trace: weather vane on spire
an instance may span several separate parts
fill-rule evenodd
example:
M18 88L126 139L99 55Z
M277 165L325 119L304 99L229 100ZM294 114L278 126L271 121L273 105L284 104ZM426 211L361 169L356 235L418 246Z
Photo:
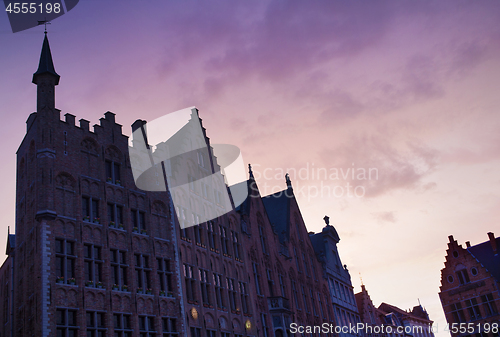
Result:
M40 21L38 21L38 25L45 25L45 29L44 33L47 34L47 25L50 24L51 24L51 22L45 18L44 20Z

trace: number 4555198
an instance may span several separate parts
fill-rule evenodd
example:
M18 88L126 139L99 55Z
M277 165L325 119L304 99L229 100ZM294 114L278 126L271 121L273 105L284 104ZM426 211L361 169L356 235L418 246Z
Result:
M491 332L498 335L499 329L499 324L495 322L493 323L489 323L457 323L447 324L444 331L449 331L453 334L471 334L481 332L487 333Z
M21 13L23 14L30 13L32 14L37 13L43 14L44 13L48 14L53 13L61 13L61 3L56 3L52 4L52 3L39 4L35 3L9 3L6 9L7 12L16 14Z

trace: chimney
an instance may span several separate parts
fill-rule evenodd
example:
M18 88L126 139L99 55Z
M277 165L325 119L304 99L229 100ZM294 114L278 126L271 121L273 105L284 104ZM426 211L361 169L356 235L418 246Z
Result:
M469 248L471 247L470 241L466 241L466 247Z
M498 253L497 248L498 250L497 245L494 233L490 232L488 233L487 233L489 238L492 249L494 254L497 255Z

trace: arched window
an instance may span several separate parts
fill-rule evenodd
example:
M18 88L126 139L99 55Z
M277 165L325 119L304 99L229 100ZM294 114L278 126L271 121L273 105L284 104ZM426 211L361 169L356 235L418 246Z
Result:
M459 281L460 285L463 285L470 282L469 275L468 275L466 267L462 265L458 265L455 270L457 276Z

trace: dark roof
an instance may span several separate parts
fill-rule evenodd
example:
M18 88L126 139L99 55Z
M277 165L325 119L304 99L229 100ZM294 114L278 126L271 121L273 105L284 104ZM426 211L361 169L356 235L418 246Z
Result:
M482 243L468 248L467 250L471 253L482 266L487 269L498 282L500 282L500 255L497 250L497 254L494 254L492 246L489 240ZM500 248L500 238L495 238L496 242L498 248Z
M44 74L53 74L56 78L56 86L59 82L60 76L56 73L53 62L52 58L49 44L46 32L45 34L39 64L38 70L33 74L33 78L32 82L37 84L37 76Z
M10 255L8 254L15 249L15 234L8 234L7 243L6 251L6 255Z
M239 212L244 215L249 215L250 213L250 202L253 195L255 189L257 189L256 183L252 176L251 175L250 179L246 180L247 188L247 197L244 202L234 208L238 212Z
M314 234L310 234L309 237L314 250L320 262L325 262L325 244L324 239L321 233L316 233Z
M421 316L420 313L409 312L401 309L395 306L383 302L378 308L378 309L387 314L392 313L404 320L405 317L409 317L415 319L422 320L426 320L430 321L428 315L424 316ZM423 308L422 311L424 310Z
M289 224L290 222L290 202L293 197L293 193L284 190L267 196L262 198L263 203L267 213L270 221L278 235L280 242L284 242L289 240L290 232Z
M425 319L429 319L429 316L425 309L420 305L416 306L414 306L411 312L414 316L420 317Z

